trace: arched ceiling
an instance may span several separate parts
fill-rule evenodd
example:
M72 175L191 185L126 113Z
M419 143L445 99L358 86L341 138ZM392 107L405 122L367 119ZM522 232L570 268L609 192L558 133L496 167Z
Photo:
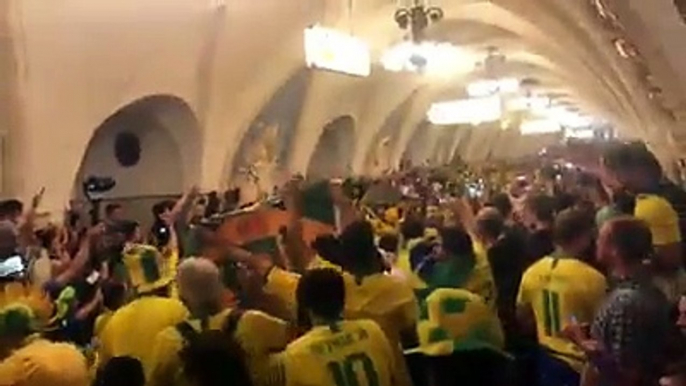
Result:
M586 112L608 119L623 137L644 139L663 159L686 156L686 130L680 130L686 118L686 60L680 41L686 29L671 0L433 0L430 4L442 7L446 17L426 30L427 40L455 44L468 54L459 72L442 78L384 71L378 62L384 51L407 38L392 19L398 3L410 3L406 0L177 0L173 1L107 0L88 2L73 0L47 4L44 0L12 0L0 6L0 35L12 44L1 44L0 77L8 87L1 92L9 102L0 119L22 129L9 131L9 140L26 146L10 146L10 153L22 149L8 164L32 165L31 173L13 169L10 180L31 189L43 175L54 176L54 185L78 167L78 147L85 147L95 127L114 109L148 95L164 93L186 100L198 119L201 146L197 179L203 187L214 188L227 183L246 150L241 148L254 134L255 126L269 128L272 122L288 128L290 147L284 150L284 168L294 172L306 172L327 123L340 116L350 116L355 123L350 164L355 173L365 173L380 143L388 144L383 153L384 163L397 166L404 154L433 155L435 162L453 158L456 154L476 160L526 155L555 138L522 136L516 131L490 127L437 128L426 124L426 113L432 103L462 96L467 83L481 76L471 71L491 46L507 58L498 71L504 76L536 79L535 91L554 95ZM374 63L371 76L360 78L309 69L297 98L290 94L282 99L293 104L296 114L280 114L262 125L270 104L287 84L304 71L303 29L316 23L348 32L368 42ZM59 137L56 143L35 140L44 137L42 130L58 117L75 137ZM40 163L40 156L57 145L71 149L60 165ZM641 55L629 58L621 56L614 44L619 37L636 46ZM601 18L595 5L601 2L614 12L613 21ZM420 144L421 149L408 153L408 148Z

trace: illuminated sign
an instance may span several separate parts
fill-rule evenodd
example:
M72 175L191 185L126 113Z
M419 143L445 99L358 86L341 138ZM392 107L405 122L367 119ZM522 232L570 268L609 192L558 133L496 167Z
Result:
M371 71L371 55L368 45L360 39L340 31L315 25L304 30L305 57L307 66L311 68L321 69L353 75L365 77L370 75Z

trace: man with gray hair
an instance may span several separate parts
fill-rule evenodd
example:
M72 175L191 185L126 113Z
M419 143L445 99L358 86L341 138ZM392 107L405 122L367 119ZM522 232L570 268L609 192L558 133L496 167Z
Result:
M147 376L149 386L172 386L188 384L188 375L183 370L185 364L182 359L188 356L183 353L200 351L193 346L208 341L202 337L221 336L212 349L220 352L228 348L224 345L235 339L245 352L253 379L258 378L260 372L267 364L268 354L284 348L288 342L287 323L259 311L243 311L237 308L223 308L222 303L223 288L219 270L211 259L191 257L183 261L178 267L177 280L179 295L191 314L189 319L173 327L169 327L157 334L154 347L154 358L150 371ZM221 369L212 368L210 363L203 371L207 373L221 373Z

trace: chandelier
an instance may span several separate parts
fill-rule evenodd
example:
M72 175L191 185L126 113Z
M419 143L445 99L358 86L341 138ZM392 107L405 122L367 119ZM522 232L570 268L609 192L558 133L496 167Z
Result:
M399 8L395 13L394 18L396 22L401 29L410 31L412 40L416 42L420 42L424 40L426 28L431 24L438 22L443 18L444 14L441 8L423 4L423 0L413 0L412 6L408 8Z

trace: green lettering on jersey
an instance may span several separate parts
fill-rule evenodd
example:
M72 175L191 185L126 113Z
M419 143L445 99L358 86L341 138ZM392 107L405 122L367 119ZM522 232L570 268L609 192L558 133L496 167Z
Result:
M342 361L329 363L328 368L334 380L336 386L360 386L364 384L360 382L362 375L366 380L367 386L380 386L378 374L370 357L363 353L357 353L348 356Z
M548 290L543 290L542 296L544 319L544 329L546 336L552 336L557 335L561 331L560 300L559 294L556 292Z

